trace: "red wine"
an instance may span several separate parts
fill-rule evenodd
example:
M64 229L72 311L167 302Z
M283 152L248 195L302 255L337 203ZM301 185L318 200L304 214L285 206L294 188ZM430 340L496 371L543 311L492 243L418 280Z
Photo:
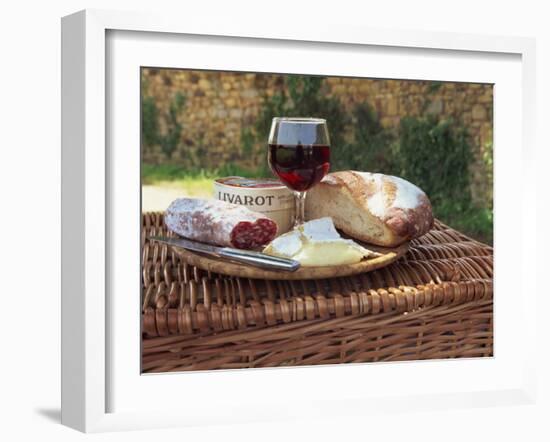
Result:
M328 173L330 165L330 149L328 145L285 145L269 144L268 161L270 166L273 171L287 187L297 191L306 191L316 184Z

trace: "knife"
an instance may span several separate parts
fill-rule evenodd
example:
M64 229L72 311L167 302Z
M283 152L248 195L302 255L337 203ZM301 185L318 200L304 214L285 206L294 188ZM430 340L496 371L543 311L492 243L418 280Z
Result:
M273 270L280 270L292 272L296 271L301 266L298 261L286 258L272 256L260 252L224 247L219 247L190 240L181 238L158 237L154 236L148 239L163 243L175 247L183 248L189 250L204 253L237 262L247 264L266 269Z

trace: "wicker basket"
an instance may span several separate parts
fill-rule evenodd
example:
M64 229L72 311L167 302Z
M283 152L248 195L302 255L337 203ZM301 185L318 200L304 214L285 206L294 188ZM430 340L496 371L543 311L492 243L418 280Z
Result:
M142 314L142 372L158 372L345 363L493 356L493 281L493 248L475 241L439 222L428 234L412 242L410 251L397 262L385 268L356 276L308 281L271 281L229 277L200 270L183 262L165 246L148 242L147 236L167 234L161 213L147 213L142 216L142 263L143 267Z

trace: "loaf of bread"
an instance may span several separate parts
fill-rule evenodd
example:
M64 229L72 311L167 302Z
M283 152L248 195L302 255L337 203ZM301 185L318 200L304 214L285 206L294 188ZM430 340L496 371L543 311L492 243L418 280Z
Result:
M343 171L329 174L317 185L308 191L306 199L306 219L314 219L328 216L332 218L335 226L346 234L362 241L383 246L392 247L427 233L433 227L433 217L431 204L425 193L412 183L397 177L375 173L351 171Z

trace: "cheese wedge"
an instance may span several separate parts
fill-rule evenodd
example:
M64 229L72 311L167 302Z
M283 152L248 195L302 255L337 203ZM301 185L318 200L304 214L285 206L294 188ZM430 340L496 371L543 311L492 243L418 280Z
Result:
M355 264L365 258L379 256L379 254L371 251L348 239L343 239L336 230L330 216L310 221L308 221L298 228L280 236L272 241L262 252L274 256L291 258L300 262L302 266L329 266Z

